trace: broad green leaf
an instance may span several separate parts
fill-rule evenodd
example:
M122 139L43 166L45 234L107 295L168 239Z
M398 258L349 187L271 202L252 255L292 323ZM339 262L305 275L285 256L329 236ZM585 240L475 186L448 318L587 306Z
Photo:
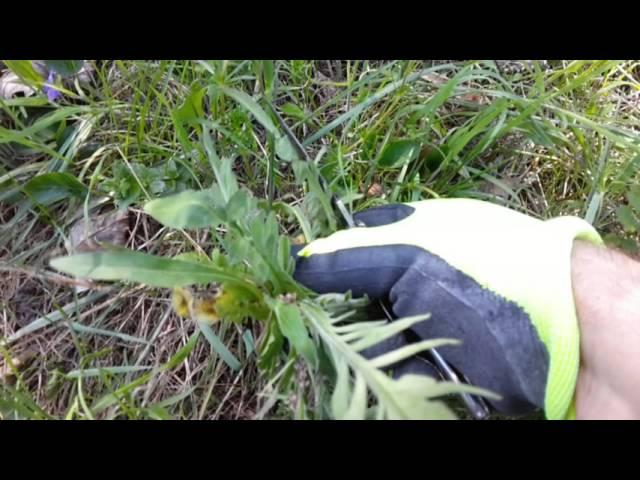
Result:
M251 288L243 279L236 275L208 265L165 258L125 249L113 249L101 252L85 253L64 257L54 258L50 263L52 267L71 275L98 280L122 280L136 282L156 287L169 288L198 284L205 284L213 282L229 282L242 285Z
M318 361L316 349L314 344L311 340L299 309L296 305L285 303L281 301L277 301L275 308L275 312L280 329L285 337L289 340L296 351L303 355L311 365L316 366Z
M272 268L270 267L271 259L265 257L264 253L259 251L254 245L253 239L234 231L225 237L225 247L229 256L232 258L240 260L241 258L248 265L253 279L260 283L265 283L272 279Z
M365 378L361 375L356 375L355 383L351 397L351 400L348 408L340 419L347 420L363 420L366 418L367 408L367 386Z
M224 202L228 202L233 194L238 191L238 186L237 181L232 169L232 160L227 158L219 158L215 149L210 133L207 130L203 135L203 141L209 162L214 174L217 183L217 187L221 193Z
M181 106L174 111L175 118L182 122L187 123L204 118L203 100L207 89L201 86L196 82L191 86L189 94Z
M311 239L318 235L326 235L337 230L335 215L331 203L331 194L323 189L320 183L320 174L315 162L309 162L300 160L292 163L293 168L296 180L299 184L307 183L309 191L304 199L303 207L303 212L307 215L313 217L311 236L307 239Z
M356 191L350 190L352 191L346 191L340 198L343 204L348 205L350 205L358 200L365 198L363 194Z
M427 147L423 150L424 156L423 158L426 165L429 169L432 172L438 169L448 154L449 152L449 146L445 144L440 146L431 148L432 147Z
M283 135L278 138L276 142L276 153L278 157L282 160L291 162L292 161L300 159L298 154L295 148L287 136Z
M222 204L219 191L215 189L198 191L189 190L173 195L150 201L144 205L144 211L162 224L174 228L201 228L213 226L222 223L220 212L216 207Z
M185 151L190 151L192 147L188 132L185 127L186 124L195 124L196 131L201 132L202 127L198 124L204 118L203 99L206 92L206 88L200 87L196 81L192 86L188 95L181 106L171 112L171 118L175 127L177 137Z
M640 155L637 155L630 160L629 160L625 166L618 175L616 180L626 183L630 180L635 177L640 170Z
M262 60L262 70L264 85L264 90L267 97L270 98L272 97L273 91L277 77L276 69L274 60Z
M280 107L281 111L285 114L298 120L302 120L306 117L306 113L298 105L291 103L286 103Z
M251 211L254 206L251 198L247 190L238 190L230 199L226 207L225 212L228 221L243 221L247 219L252 212Z
M591 224L593 224L600 209L604 195L602 192L596 191L593 195L589 203L585 216L585 220Z
M259 358L258 365L261 370L271 371L276 364L277 358L282 351L284 339L276 321L268 321L268 334L260 344L259 347Z
M261 125L270 133L279 138L281 135L276 126L268 115L260 105L255 100L245 93L236 89L224 87L218 87L218 89L235 100L252 114Z
M47 67L53 70L57 73L63 76L70 76L74 75L80 71L84 63L82 60L45 60L44 62Z
M640 228L640 222L631 209L628 205L624 205L617 208L616 213L617 218L627 232L637 232Z
M48 173L36 176L27 182L23 188L23 192L27 195L30 200L43 205L49 205L57 201L71 197L84 198L87 193L87 188L72 175L67 173L53 172L55 173Z
M193 252L188 252L182 253L173 257L174 260L186 261L189 262L205 264L213 264L212 260L204 254L195 251Z
M351 396L351 390L349 368L346 362L338 359L335 360L336 377L336 382L331 399L331 407L332 413L335 418L342 418L347 410L349 405L349 400Z
M295 262L291 256L291 244L289 240L286 236L281 236L278 242L278 263L282 270L283 270L293 274Z
M34 68L31 60L3 60L6 66L26 83L32 86L39 86L43 83L43 79L40 75Z
M410 140L399 140L397 141L391 142L386 145L378 160L378 166L385 168L395 168L400 167L408 163L417 156L421 145L418 142Z
M640 214L640 188L636 187L630 190L627 194L627 199L629 203L629 205L633 208L635 212Z
M246 356L249 357L255 350L255 346L253 336L251 330L248 329L243 332L242 337L245 346L246 352Z

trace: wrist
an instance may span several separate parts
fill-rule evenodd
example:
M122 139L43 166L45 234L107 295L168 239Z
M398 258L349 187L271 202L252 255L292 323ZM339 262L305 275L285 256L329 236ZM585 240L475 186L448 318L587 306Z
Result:
M583 242L575 241L572 255L572 284L580 333L580 367L576 389L576 418L638 418L640 414L640 376L637 371L640 360L640 264L619 252Z
M640 264L623 254L614 250L581 241L575 241L572 253L572 285L579 325L585 340L590 341L593 328L601 329L606 322L612 322L616 319L622 319L627 316L633 316L637 318L640 313Z

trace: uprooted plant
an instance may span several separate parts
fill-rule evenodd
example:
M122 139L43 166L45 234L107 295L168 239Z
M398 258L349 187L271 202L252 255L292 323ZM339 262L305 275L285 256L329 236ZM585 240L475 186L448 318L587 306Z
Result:
M491 395L482 389L439 381L423 376L407 375L395 380L384 371L385 367L424 350L456 342L450 339L437 339L403 347L370 360L362 356L360 352L426 319L429 315L400 319L390 324L385 321L356 321L361 315L358 310L367 300L354 300L344 295L315 295L293 279L294 262L289 238L283 234L275 211L284 211L297 218L314 209L313 202L326 205L327 199L317 187L300 208L281 208L267 200L258 199L238 183L229 158L219 157L210 134L206 128L202 131L202 153L212 168L216 181L210 188L198 191L190 190L148 202L144 208L148 214L166 226L178 229L209 228L216 248L207 254L192 252L168 258L112 247L99 252L85 253L54 259L51 266L70 274L97 280L124 280L173 290L173 303L177 313L198 322L199 330L208 340L217 339L211 327L212 322L241 322L252 319L263 323L263 333L257 342L258 366L272 380L268 386L271 392L262 409L263 414L280 399L294 399L292 406L297 418L404 418L409 419L454 418L453 411L440 400L442 396L462 392ZM314 174L313 166L292 158L297 175L308 180ZM213 285L215 289L203 295L193 291L188 287Z

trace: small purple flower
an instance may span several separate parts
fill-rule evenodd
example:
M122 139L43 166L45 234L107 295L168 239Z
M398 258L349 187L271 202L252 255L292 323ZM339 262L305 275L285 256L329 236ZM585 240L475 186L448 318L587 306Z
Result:
M47 95L49 101L54 102L59 99L62 95L58 90L51 86L45 85L44 87L44 91ZM50 70L47 80L47 84L53 85L55 81L55 74L53 70Z

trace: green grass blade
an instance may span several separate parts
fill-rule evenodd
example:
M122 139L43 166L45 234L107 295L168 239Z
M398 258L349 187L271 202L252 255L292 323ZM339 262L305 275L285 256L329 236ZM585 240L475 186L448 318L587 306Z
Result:
M7 337L7 342L11 343L29 334L51 325L55 324L66 317L71 315L74 311L79 310L86 305L92 305L98 300L106 296L109 293L102 291L96 291L88 294L77 302L73 302L63 306L60 310L56 310L33 321L27 325L21 328L13 334Z
M64 375L69 379L86 378L102 376L104 373L113 374L122 374L149 370L153 367L147 366L114 366L110 367L91 368L80 370L73 370Z
M428 68L414 73L405 78L396 81L391 83L369 97L364 101L338 117L334 120L310 136L301 143L306 147L323 137L344 123L350 120L398 89L415 81L428 73L438 70L440 68Z
M232 370L237 371L241 369L241 363L228 349L216 334L210 326L202 322L198 322L198 326L200 330L213 349L220 357Z

